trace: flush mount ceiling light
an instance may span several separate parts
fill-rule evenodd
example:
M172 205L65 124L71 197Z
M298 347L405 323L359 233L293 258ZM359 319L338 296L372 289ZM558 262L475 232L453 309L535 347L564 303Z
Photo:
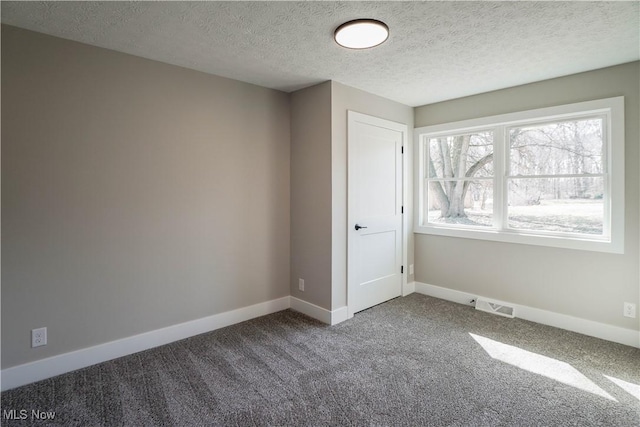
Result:
M364 49L374 47L379 45L386 41L389 35L389 30L387 25L383 22L372 19L357 19L345 23L341 25L335 30L334 37L335 41L341 46L352 49Z

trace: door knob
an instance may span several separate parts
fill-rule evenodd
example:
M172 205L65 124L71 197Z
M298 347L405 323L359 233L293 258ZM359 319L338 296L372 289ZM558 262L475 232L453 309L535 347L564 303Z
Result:
M369 227L364 226L361 226L357 224L355 226L355 230L358 231L360 229L364 229Z

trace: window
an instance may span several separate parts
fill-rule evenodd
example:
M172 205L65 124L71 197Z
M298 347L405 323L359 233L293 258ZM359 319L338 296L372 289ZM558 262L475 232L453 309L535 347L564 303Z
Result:
M508 114L416 129L416 139L419 162L417 185L417 210L415 231L421 233L619 253L624 250L624 150L623 97L613 98Z

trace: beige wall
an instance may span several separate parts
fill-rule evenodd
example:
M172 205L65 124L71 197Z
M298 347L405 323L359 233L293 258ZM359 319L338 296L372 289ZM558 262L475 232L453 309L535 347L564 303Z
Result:
M347 111L350 110L388 120L406 124L409 130L408 138L411 142L413 123L413 108L336 82L332 82L332 101L331 105L332 125L332 143L331 147L332 175L332 297L331 306L333 310L345 306L347 302ZM409 232L408 253L408 263L413 264L413 236ZM405 211L409 216L412 211L410 200L406 200ZM409 182L408 195L412 194L412 178ZM411 158L410 142L405 152ZM412 281L414 277L408 277L408 281ZM408 170L409 178L412 170Z
M331 309L331 149L331 82L325 83L291 93L291 280L290 287L291 295L326 309ZM299 291L298 284L299 277L305 280L305 292Z
M622 317L623 301L639 303L639 173L640 62L613 67L415 108L415 122L417 127L524 110L623 95L625 99L626 169L625 188L625 254L621 255L436 236L415 234L416 264L416 280L422 282L631 329L638 329L638 320Z
M289 295L289 199L290 147L289 96L284 93L19 29L2 26L2 369L15 365ZM48 326L49 345L30 349L30 329Z

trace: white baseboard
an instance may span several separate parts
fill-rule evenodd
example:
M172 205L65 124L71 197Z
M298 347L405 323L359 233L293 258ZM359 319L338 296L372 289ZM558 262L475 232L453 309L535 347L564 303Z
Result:
M469 305L470 300L478 298L477 296L472 294L455 290L432 285L420 282L415 282L415 292L426 295L446 300L462 304Z
M562 314L532 307L510 303L507 303L515 308L516 317L526 320L575 332L618 343L640 348L640 332L632 329L628 329ZM471 299L476 299L482 296L418 282L415 282L415 291L418 293L463 304L468 305Z
M407 284L403 286L402 293L402 295L403 297L415 292L416 290L416 282L408 282Z
M347 306L343 306L331 312L331 325L335 325L349 319L348 312L348 308Z
M338 308L338 309L331 311L295 297L291 297L291 309L297 311L322 322L331 325L335 325L348 319L348 311L346 306Z
M277 299L183 323L83 349L47 358L5 369L1 371L1 390L3 391L103 362L211 331L241 322L287 309L291 307L290 296Z

